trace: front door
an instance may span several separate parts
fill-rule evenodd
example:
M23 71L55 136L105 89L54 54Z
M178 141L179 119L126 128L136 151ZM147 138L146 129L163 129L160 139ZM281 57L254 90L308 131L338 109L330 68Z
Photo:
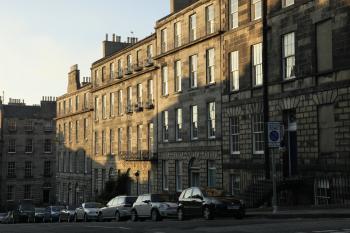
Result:
M48 189L44 189L43 192L43 203L49 203L50 201L50 190Z
M283 171L284 177L288 177L293 176L297 174L297 159L298 161L297 152L297 128L296 115L295 110L289 110L284 112L284 124L285 128L284 139L285 149L283 157Z

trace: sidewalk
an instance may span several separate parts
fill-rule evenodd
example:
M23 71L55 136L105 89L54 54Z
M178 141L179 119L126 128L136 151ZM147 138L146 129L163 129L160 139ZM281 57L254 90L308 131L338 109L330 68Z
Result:
M265 218L279 219L290 218L350 218L350 208L308 208L292 209L280 208L276 214L272 213L272 208L261 208L257 209L246 209L246 217Z

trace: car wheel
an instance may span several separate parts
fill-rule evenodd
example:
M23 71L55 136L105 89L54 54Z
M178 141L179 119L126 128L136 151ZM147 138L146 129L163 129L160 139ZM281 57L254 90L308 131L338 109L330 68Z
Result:
M182 209L180 209L182 208L178 209L177 214L178 220L181 221L185 220L185 217Z
M208 220L212 220L213 218L213 214L211 209L210 211L210 209L207 205L204 209L203 214L205 219Z
M117 222L121 221L120 213L117 211L115 214L115 221Z
M131 219L134 223L135 222L139 219L138 218L136 210L133 210L131 213Z
M161 217L158 211L159 210L153 209L151 213L151 219L154 221L160 221L161 219Z

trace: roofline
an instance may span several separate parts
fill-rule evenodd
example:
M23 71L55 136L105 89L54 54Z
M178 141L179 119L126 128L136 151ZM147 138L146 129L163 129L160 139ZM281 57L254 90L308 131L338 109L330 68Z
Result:
M119 55L129 50L142 44L147 42L148 40L153 39L156 37L156 33L152 33L151 35L146 37L139 41L124 48L107 56L100 59L92 63L91 68L96 67L94 66L98 65L104 61L108 60L117 55Z

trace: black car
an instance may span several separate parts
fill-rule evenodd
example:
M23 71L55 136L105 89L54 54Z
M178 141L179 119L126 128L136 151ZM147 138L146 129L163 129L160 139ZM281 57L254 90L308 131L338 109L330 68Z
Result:
M21 200L18 205L13 210L13 218L15 223L20 222L34 222L35 214L35 207L32 201L30 200Z
M225 196L219 192L209 192L203 189L196 187L192 187L187 189L182 192L179 198L179 204L177 212L178 220L183 220L188 217L199 217L204 216L205 219L212 219L216 216L234 216L239 219L244 217L245 213L245 206L242 200L240 200L231 196Z

